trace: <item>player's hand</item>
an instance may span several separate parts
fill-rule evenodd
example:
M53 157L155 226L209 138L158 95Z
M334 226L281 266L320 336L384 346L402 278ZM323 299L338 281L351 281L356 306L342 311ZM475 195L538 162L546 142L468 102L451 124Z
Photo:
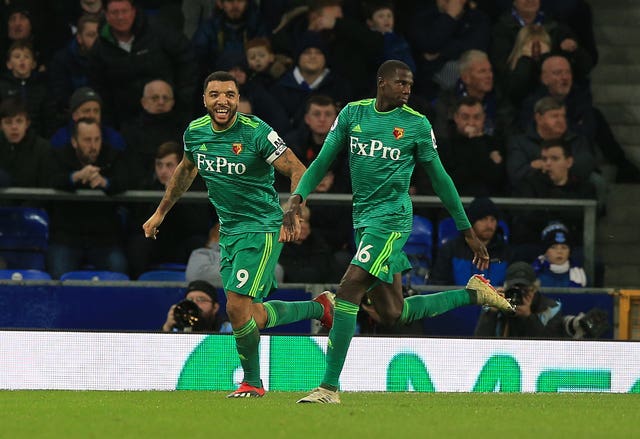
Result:
M142 226L146 238L156 239L156 235L158 234L159 230L158 228L162 222L164 218L164 216L160 214L156 211Z
M298 195L292 195L289 199L285 206L285 211L283 217L283 222L280 233L279 242L290 242L298 240L301 234L301 226L300 222L301 212L301 197Z
M474 255L472 263L476 266L478 270L483 271L489 268L489 255L485 245L478 239L474 232L472 228L463 231L466 243L468 244Z

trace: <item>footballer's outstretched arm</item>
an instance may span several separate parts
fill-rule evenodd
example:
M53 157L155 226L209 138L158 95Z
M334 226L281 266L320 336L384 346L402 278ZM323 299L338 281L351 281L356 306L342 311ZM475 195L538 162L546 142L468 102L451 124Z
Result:
M165 193L156 210L152 216L144 223L143 228L146 237L155 239L158 232L158 228L166 215L177 201L191 185L198 171L194 163L185 155L184 155L181 161L176 168L174 173L167 185Z

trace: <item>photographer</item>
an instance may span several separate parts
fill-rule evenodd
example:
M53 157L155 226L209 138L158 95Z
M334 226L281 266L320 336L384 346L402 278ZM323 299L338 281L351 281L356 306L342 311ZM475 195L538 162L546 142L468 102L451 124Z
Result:
M217 300L217 294L216 290L210 283L200 280L195 280L188 284L184 300L176 304L172 305L167 314L167 319L162 327L162 332L208 332L231 333L232 331L230 323L224 319L219 313L220 306Z
M503 288L497 288L516 308L515 314L507 316L493 308L484 308L479 318L474 335L479 336L514 337L558 338L596 338L608 328L606 312L596 309L591 310L586 314L581 313L577 316L570 315L566 316L561 313L562 304L558 301L547 297L539 292L540 282L536 277L532 266L524 262L517 262L510 265L507 269Z

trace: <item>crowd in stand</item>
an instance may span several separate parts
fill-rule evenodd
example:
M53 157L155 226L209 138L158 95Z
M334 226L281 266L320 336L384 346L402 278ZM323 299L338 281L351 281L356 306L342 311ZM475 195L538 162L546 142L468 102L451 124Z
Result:
M348 0L64 0L53 2L13 0L0 3L0 47L7 57L0 76L0 185L12 187L50 187L70 191L87 187L111 194L130 189L163 190L182 155L181 137L188 121L204 114L201 85L207 73L226 69L238 80L245 110L271 124L306 166L315 158L337 114L347 102L375 96L375 71L382 60L401 59L414 71L415 87L408 105L430 118L440 154L461 195L477 197L515 196L530 198L593 198L602 205L609 182L638 182L640 171L626 159L601 112L592 104L589 75L598 60L589 6L585 0L418 1ZM140 226L153 206L66 202L43 204L52 219L47 270L56 278L66 271L87 267L126 272L133 278L163 262L186 263L192 251L203 246L216 222L215 212L204 204L179 205L169 214L156 241L145 240ZM304 219L308 224L303 240L285 245L281 261L286 282L336 282L351 258L351 207L315 205L311 199ZM511 227L509 259L535 261L540 270L549 268L542 232L550 221L560 221L579 248L581 220L560 211L544 210L504 216ZM346 154L334 164L316 192L350 192ZM416 169L411 193L433 195L426 176ZM499 214L483 204L484 217L475 212L474 221ZM290 190L276 177L276 188L284 193ZM439 274L449 265L435 257ZM417 212L437 220L442 212ZM190 190L205 190L199 177ZM457 251L452 247L441 255Z

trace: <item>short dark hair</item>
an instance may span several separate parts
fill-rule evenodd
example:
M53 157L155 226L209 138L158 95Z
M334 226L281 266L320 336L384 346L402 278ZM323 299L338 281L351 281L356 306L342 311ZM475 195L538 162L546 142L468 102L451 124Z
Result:
M99 127L101 126L97 120L97 119L89 117L82 117L75 122L72 129L72 138L73 138L77 139L78 133L78 128L81 123L87 124L92 125L90 124L95 124Z
M125 1L130 3L132 7L136 7L135 1L133 0L105 0L103 1L104 5L104 9L106 10L109 4L113 2L120 1Z
M566 107L563 103L557 99L553 97L548 96L540 99L535 103L534 108L534 113L542 115L548 111L560 109Z
M158 150L157 148L155 159L162 159L171 154L176 154L179 161L182 159L183 154L183 150L179 143L172 141L168 141L159 145Z
M80 16L77 22L77 32L80 33L84 31L84 29L88 23L95 23L99 24L100 22L100 17L96 14L88 14L88 13Z
M239 91L239 85L235 77L230 73L226 71L217 71L208 75L205 79L203 85L203 93L205 92L207 87L209 83L213 81L228 82L234 82L234 83Z
M393 1L389 0L370 0L363 2L362 8L364 13L365 19L371 19L376 12L383 9L389 9L395 13L394 9L394 5Z
M548 149L554 147L560 147L563 151L564 157L568 158L573 156L571 148L563 139L557 138L559 139L551 139L542 141L540 146L542 150Z
M454 106L454 113L458 111L459 110L461 106L470 106L480 105L484 112L484 109L482 105L482 101L475 97L467 95L462 97L457 100Z
M3 100L0 104L0 119L8 118L17 116L23 114L30 120L26 100L20 97L10 97Z
M377 78L379 82L379 80L387 78L397 70L404 70L411 71L410 67L405 63L401 61L397 60L388 60L383 62L378 69L377 74Z
M19 39L21 40L16 40L12 42L7 51L7 60L9 60L13 51L18 50L29 50L34 58L36 58L36 54L34 48L32 44L29 40L23 39Z
M305 114L311 109L311 105L326 106L334 106L337 110L337 106L333 98L327 95L320 94L316 94L309 97L306 102L305 107Z

